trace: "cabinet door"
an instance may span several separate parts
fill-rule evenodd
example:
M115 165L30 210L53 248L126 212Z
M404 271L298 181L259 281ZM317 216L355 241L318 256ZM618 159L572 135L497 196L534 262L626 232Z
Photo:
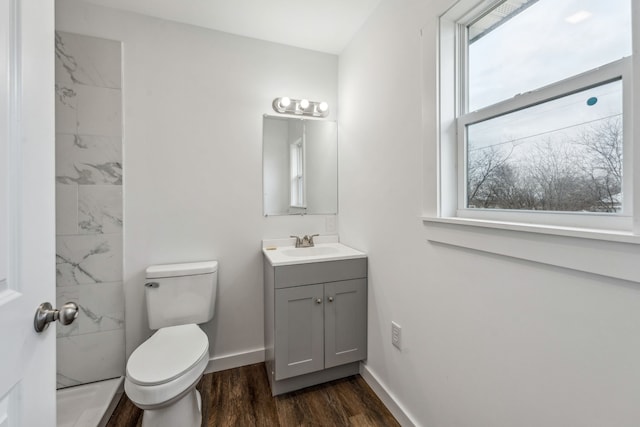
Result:
M367 284L366 279L356 279L325 284L325 367L327 368L365 359L367 354Z
M324 301L322 284L310 285L279 289L275 290L275 379L279 380L324 369L323 316L323 309Z

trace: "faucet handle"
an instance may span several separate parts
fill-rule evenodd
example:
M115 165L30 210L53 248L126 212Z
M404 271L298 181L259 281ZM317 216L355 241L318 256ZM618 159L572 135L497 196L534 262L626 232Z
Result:
M310 236L309 237L309 243L312 247L314 244L313 238L321 235L317 234L314 234Z
M290 235L291 238L295 238L296 239L295 243L295 247L298 248L300 247L302 241L301 237L293 235Z

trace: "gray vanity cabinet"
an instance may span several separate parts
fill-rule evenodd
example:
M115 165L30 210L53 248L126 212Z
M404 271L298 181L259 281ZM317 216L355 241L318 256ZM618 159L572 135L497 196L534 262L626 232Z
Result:
M322 300L324 291L322 283L317 285L299 286L275 290L275 347L276 351L275 360L275 379L279 380L320 370L324 368L323 338L324 330L324 317Z
M335 282L325 284L324 289L325 302L324 307L324 317L325 369L355 361L366 359L367 333L367 298L366 279L354 279L354 280Z
M265 358L270 383L274 395L358 373L360 361L367 357L367 299L366 258L355 259L283 266L273 266L265 259Z

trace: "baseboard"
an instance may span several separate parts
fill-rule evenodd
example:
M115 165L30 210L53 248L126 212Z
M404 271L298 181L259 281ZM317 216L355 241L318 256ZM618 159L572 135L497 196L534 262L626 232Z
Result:
M252 350L245 352L237 353L210 358L205 373L216 372L240 367L257 363L264 362L265 358L264 353L264 348L260 348L258 349Z
M361 362L360 374L367 384L371 387L374 392L382 401L402 427L416 427L419 425L411 418L407 412L395 397L370 369L367 365Z

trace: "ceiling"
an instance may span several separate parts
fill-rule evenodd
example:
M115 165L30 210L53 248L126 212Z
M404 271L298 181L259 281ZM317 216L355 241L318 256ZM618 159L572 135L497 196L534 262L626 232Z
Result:
M155 17L208 28L235 34L338 55L344 48L380 2L380 0L324 0L312 2L307 0L125 0L83 0L89 3L143 14Z

